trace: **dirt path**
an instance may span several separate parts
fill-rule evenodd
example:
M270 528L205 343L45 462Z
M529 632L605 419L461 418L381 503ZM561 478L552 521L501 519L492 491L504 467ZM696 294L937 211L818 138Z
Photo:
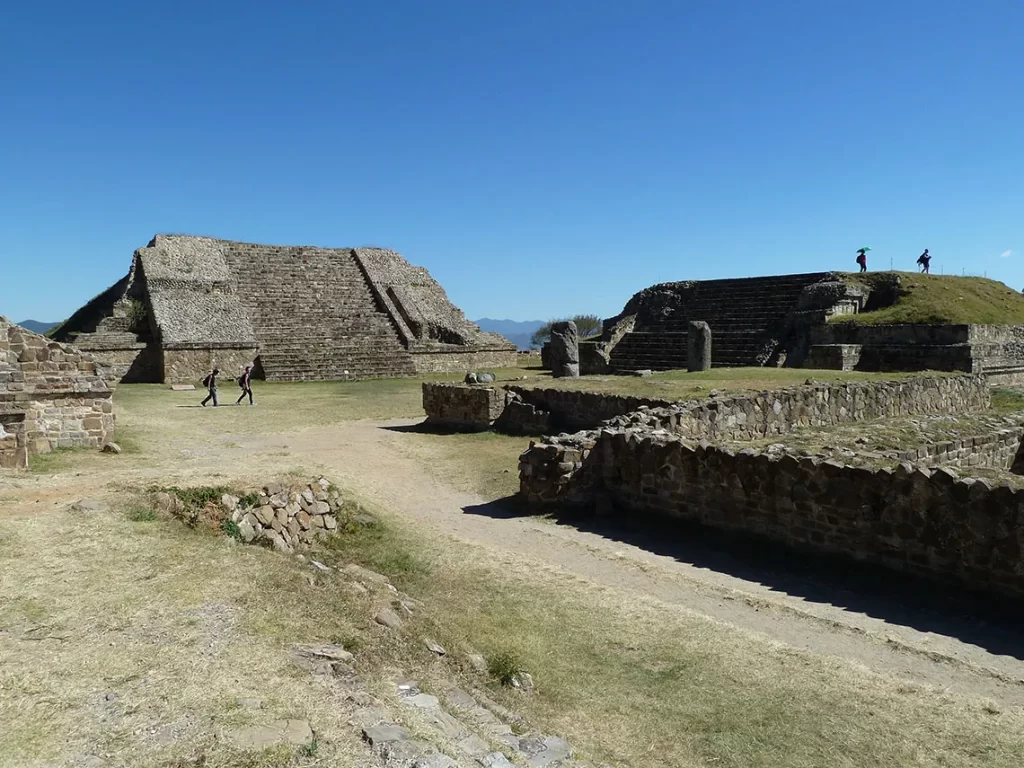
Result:
M383 422L355 422L303 432L301 441L293 435L244 438L246 448L270 451L287 447L296 457L324 467L358 493L406 517L463 540L514 555L517 559L559 568L595 583L627 594L638 593L657 598L672 609L698 612L794 648L839 658L915 682L962 693L983 695L1008 705L1024 705L1024 660L988 650L1001 647L977 625L978 645L959 638L969 635L962 627L948 633L918 629L901 622L850 609L821 598L812 598L693 564L684 558L663 555L595 533L533 517L500 517L479 497L456 490L430 472L430 457L421 446L413 449L404 433L383 428L415 424L415 420ZM910 609L911 623L928 625ZM1007 646L1018 638L1005 638Z

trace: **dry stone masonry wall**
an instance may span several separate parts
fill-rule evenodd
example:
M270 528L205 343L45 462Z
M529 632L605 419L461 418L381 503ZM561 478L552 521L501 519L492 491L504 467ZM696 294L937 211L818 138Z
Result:
M671 401L595 392L553 388L537 388L509 384L497 387L431 382L422 384L424 408L428 423L456 430L478 431L493 427L501 431L517 434L541 434L554 429L582 429L595 427L609 419L645 408L671 406Z
M793 546L845 554L934 578L959 580L965 585L1024 596L1024 481L960 477L956 469L1021 470L1021 440L1024 430L1021 424L906 451L887 466L855 466L833 459L794 455L774 445L763 449L712 446L706 439L743 439L785 432L810 423L826 425L856 419L931 413L957 414L985 408L989 403L983 377L968 375L858 384L848 393L823 385L691 407L686 404L616 418L600 429L553 437L534 444L520 457L521 495L531 503L555 502L694 521L717 528L770 537Z
M217 502L210 502L211 510L190 509L175 493L168 491L155 491L153 498L154 505L160 510L182 518L194 525L202 518L215 525L219 524L233 531L243 543L263 544L278 551L287 552L310 547L336 530L343 503L341 492L323 477L311 483L299 485L267 484L257 493L242 498L225 493Z
M47 452L55 448L100 447L113 437L114 419L111 387L100 373L94 360L79 350L31 332L0 317L0 467L26 467L30 454Z
M616 426L640 426L652 429L660 429L692 439L720 440L748 439L785 434L798 427L814 426L819 427L873 419L929 413L954 414L982 411L990 406L991 398L985 377L977 375L927 376L880 382L842 382L813 384L751 395L728 396L641 410L612 420L610 424Z
M612 503L633 514L651 514L696 521L713 527L764 535L796 546L844 554L932 577L955 578L971 586L1024 595L1024 517L1024 487L971 478L962 479L949 468L928 469L907 464L871 471L813 458L775 457L747 449L736 453L710 445L689 445L680 438L609 430L601 439L593 486L608 494Z

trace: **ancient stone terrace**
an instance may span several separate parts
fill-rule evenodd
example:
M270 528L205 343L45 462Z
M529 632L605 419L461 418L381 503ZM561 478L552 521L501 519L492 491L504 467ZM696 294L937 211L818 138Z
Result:
M816 385L637 410L608 420L598 428L534 441L520 459L521 496L530 503L554 503L639 519L679 520L780 541L792 547L857 558L931 578L1016 596L1024 596L1024 471L1024 418L991 412L988 383L984 375L921 376L902 380ZM822 431L816 443L803 434L814 427ZM836 426L847 438L831 436Z
M414 267L397 253L379 248L337 249L262 245L182 235L159 235L134 254L130 274L78 311L55 334L93 353L128 381L197 381L213 365L232 375L254 360L257 375L276 380L350 379L413 375L418 372L450 371L514 365L516 347L496 334L486 333L467 320L425 269Z

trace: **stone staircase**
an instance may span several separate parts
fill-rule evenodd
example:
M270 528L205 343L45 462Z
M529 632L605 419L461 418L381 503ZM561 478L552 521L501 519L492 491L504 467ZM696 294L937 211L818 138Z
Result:
M804 288L822 278L820 273L771 277L704 281L692 284L686 291L682 308L664 319L654 320L639 318L635 329L623 337L610 352L612 369L625 370L649 369L664 370L685 368L687 363L687 325L690 320L703 320L709 324L712 332L712 365L719 367L750 366L764 365L775 351L788 318Z
M350 251L307 248L289 248L282 259L281 249L232 243L237 246L226 250L225 258L235 277L237 295L254 318L260 349L259 361L267 380L308 380L374 378L412 375L414 371L411 357L400 341L388 315L379 308L367 287L366 280ZM294 285L306 286L306 290L296 291Z

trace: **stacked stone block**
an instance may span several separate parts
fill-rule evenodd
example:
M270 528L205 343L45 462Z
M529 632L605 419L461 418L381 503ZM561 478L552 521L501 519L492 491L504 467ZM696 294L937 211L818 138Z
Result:
M224 496L221 501L230 518L238 527L241 540L246 543L263 542L280 551L291 551L297 548L308 547L337 529L339 513L343 502L341 493L324 479L320 479L303 487L290 487L275 483L268 484L260 490L256 504L250 507L242 506L237 498Z

